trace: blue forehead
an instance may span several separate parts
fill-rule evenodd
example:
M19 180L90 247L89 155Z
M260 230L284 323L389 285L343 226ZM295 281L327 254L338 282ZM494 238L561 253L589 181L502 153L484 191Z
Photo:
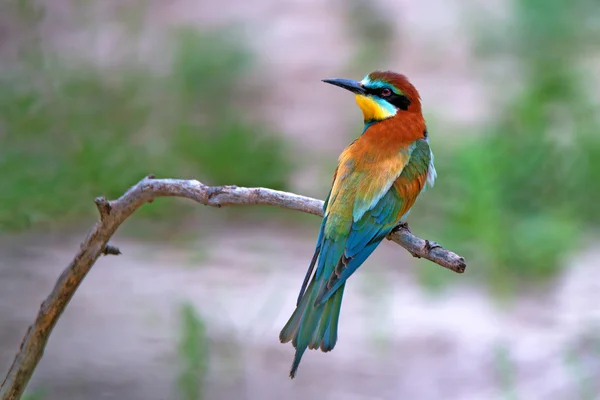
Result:
M361 82L362 85L367 88L373 89L377 89L388 88L395 92L397 94L401 94L401 92L394 86L388 82L380 80L373 80L367 75Z

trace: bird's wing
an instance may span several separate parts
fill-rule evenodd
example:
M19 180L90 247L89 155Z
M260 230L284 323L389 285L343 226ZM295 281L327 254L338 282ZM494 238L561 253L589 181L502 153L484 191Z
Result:
M347 280L375 249L381 241L389 234L399 221L410 209L423 188L427 180L431 161L431 152L427 140L419 139L409 146L404 157L398 157L404 161L399 164L397 173L388 173L389 179L368 179L358 174L359 178L363 184L355 196L349 232L344 243L343 252L335 261L329 257L329 262L338 263L334 268L325 268L330 270L328 281L315 302L322 304ZM339 248L340 241L333 238L329 239L327 233L329 227L325 227L325 232L322 245L323 250L330 246ZM329 220L335 215L330 195L329 206ZM319 263L316 274L318 275L327 263ZM333 227L333 229L343 229L343 227ZM353 172L348 176L358 175Z
M316 242L316 246L314 254L307 271L297 299L297 306L300 305L300 302L305 292L317 261L318 257L320 253L323 239L324 229L327 222L327 214L328 204L330 200L332 191L331 189L324 202L323 207L324 215L320 227L318 238ZM333 183L335 184L338 172L339 166L335 171L333 177Z

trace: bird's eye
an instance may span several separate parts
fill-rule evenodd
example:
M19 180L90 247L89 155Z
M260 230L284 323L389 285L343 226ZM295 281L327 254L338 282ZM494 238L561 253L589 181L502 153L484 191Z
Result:
M386 97L391 95L392 92L391 91L389 88L383 88L381 91L381 95Z

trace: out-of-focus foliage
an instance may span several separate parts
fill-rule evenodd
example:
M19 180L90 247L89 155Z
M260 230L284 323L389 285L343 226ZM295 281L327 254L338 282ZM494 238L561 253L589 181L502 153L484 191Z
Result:
M201 33L185 29L177 32L169 46L174 49L170 73L159 75L142 66L116 68L106 71L88 64L45 58L38 42L27 44L28 53L37 57L24 57L18 66L0 73L0 231L25 228L42 222L50 222L94 212L92 198L102 195L114 198L150 172L158 176L193 177L214 184L256 185L285 189L292 167L282 139L262 127L247 122L240 110L238 85L253 60L246 51L221 32ZM146 207L141 210L146 215L173 211L161 203L161 207Z
M583 4L590 6L589 2L562 2L558 0L517 0L515 4L513 20L497 29L512 34L502 43L503 55L512 59L522 75L513 77L522 84L515 94L511 94L500 107L497 118L490 122L485 130L453 144L433 144L440 177L434 195L437 211L445 216L441 235L444 244L468 257L471 275L486 277L496 291L505 293L513 290L520 282L545 280L557 274L564 265L564 256L576 248L582 230L600 222L597 210L600 193L598 182L600 167L600 128L592 99L586 91L585 82L580 66L595 34L587 28ZM439 282L439 272L426 267L426 281ZM496 86L499 91L510 87L509 83ZM487 25L488 33L496 31ZM438 142L445 139L436 136Z
M178 115L174 121L174 134L173 152L198 171L204 174L215 184L235 184L241 186L263 186L278 189L286 188L292 165L288 156L289 152L280 136L270 133L267 127L255 125L245 121L239 109L235 107L242 90L236 83L242 76L250 62L249 55L231 43L229 38L225 37L220 41L201 35L194 30L181 30L179 46L175 49L172 84L180 98L177 104L177 110L189 109L189 114L193 117L182 119Z
M205 381L208 370L209 360L209 343L204 322L197 313L193 305L186 303L181 307L180 314L181 321L179 345L179 349L180 371L178 383L178 390L181 400L200 400L204 398Z
M22 400L42 400L44 399L44 395L42 391L33 391L35 392L31 393L28 392L23 395Z
M143 143L138 134L152 110L147 105L135 103L136 98L145 78L135 75L123 80L127 82L107 83L97 72L78 70L47 73L47 84L35 87L24 80L0 80L0 116L3 131L0 159L0 196L2 203L0 210L0 226L4 229L20 228L46 220L79 214L89 207L89 200L101 194L114 197L149 172L145 169L160 163L160 158L153 158L137 140Z
M497 343L494 349L495 350L494 359L494 365L497 375L499 385L504 398L507 399L515 400L519 398L516 386L515 372L515 363L511 358L510 349L503 343Z

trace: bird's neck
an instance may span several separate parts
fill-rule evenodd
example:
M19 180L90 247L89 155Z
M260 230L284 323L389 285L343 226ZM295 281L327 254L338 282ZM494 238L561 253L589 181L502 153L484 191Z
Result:
M420 138L424 137L425 127L425 122L422 114L402 112L393 117L380 120L376 120L364 121L364 128L361 136L366 140L378 142L405 143L410 143Z
M363 134L369 129L376 126L379 128L383 125L394 124L397 120L399 123L402 118L399 117L406 117L401 114L396 114L387 117L378 119L374 118L368 119L364 118L364 123Z
M364 128L362 133L364 134L367 130L375 124L381 122L385 120L365 120L364 123Z

